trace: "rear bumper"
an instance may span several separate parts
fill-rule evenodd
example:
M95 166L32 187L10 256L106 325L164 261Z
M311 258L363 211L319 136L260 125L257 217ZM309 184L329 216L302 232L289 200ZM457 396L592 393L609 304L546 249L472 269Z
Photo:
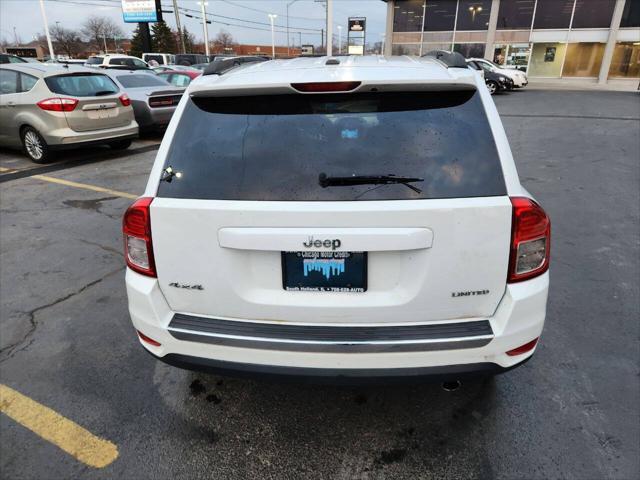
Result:
M453 343L455 335L440 332L437 348L382 348L378 349L364 348L353 341L339 342L338 347L327 350L320 348L294 348L252 343L273 335L258 332L254 335L238 335L237 331L227 331L226 341L206 341L207 332L205 327L194 324L186 336L176 335L175 312L171 311L159 287L157 280L127 270L126 279L130 314L135 328L162 345L156 346L140 341L150 353L168 363L183 367L215 371L256 372L261 375L340 377L411 377L464 375L482 373L499 373L519 365L533 354L534 349L521 355L510 356L505 353L540 336L544 325L549 278L548 273L529 281L508 285L499 306L490 318L440 322L439 326L461 325L467 322L489 322L492 337L480 343L463 345ZM259 323L254 321L238 319L222 319L231 323ZM300 322L296 327L304 329L310 325ZM319 336L315 332L312 337L322 339L326 332ZM408 327L424 327L419 324L413 324ZM373 342L365 342L365 347L370 347ZM183 325L177 330L188 330ZM240 337L240 343L233 343ZM217 319L205 318L213 322ZM274 322L267 325L280 325Z
M527 362L531 356L510 367L502 367L493 363L486 363L387 369L311 368L267 365L248 363L239 363L203 358L180 354L169 354L162 357L157 356L147 350L150 355L162 362L175 367L217 375L273 381L292 381L302 383L359 384L429 382L441 382L470 379L504 373L517 367Z
M63 128L51 131L46 133L42 133L50 148L55 149L60 149L77 147L94 144L106 143L114 141L132 138L136 138L138 134L138 124L133 120L125 126L120 127L82 132L77 132L69 128Z

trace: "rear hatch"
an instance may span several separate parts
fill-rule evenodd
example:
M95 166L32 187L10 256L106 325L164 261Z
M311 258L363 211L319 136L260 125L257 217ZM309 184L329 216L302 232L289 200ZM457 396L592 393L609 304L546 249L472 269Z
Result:
M151 208L153 248L160 287L173 311L216 317L293 322L370 323L423 322L465 318L480 318L492 315L505 290L510 242L511 207L491 130L477 90L441 92L302 94L225 97L193 97L187 102L165 162L173 171L164 175ZM365 179L355 186L354 176Z
M46 84L51 91L61 97L67 97L77 99L78 103L72 111L66 111L65 115L68 125L72 130L80 132L120 127L128 125L132 118L132 113L128 113L119 98L121 94L118 87L106 74L77 72L49 77L46 78Z

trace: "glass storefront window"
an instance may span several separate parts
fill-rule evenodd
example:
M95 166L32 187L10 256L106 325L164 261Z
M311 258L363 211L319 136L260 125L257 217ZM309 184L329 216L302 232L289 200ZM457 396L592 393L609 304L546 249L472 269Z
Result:
M515 68L526 72L529 61L529 57L531 52L531 46L528 44L517 44L499 45L495 47L493 62L503 66Z
M562 43L537 43L533 45L530 62L529 75L536 77L560 77L562 68L562 65L566 49L566 44Z
M568 45L562 76L565 77L597 77L599 73L604 52L605 47L605 43L572 43Z
M485 44L483 43L466 43L462 44L454 44L454 51L462 54L466 58L484 58Z
M409 32L420 31L422 27L422 22L423 6L424 0L400 0L395 3L394 13L393 32Z
M626 0L625 6L623 12L620 27L636 27L634 28L640 27L640 1L636 0Z
M618 42L615 47L609 72L609 78L640 78L640 42Z
M610 28L612 16L615 6L616 0L577 0L573 19L572 28Z
M498 16L497 29L502 30L530 29L534 10L535 0L520 0L516 1L510 0L504 0L500 2Z
M534 24L534 29L565 29L569 27L574 4L574 0L538 0L537 3Z
M491 11L491 0L459 0L458 15L456 28L461 31L476 30L487 30Z
M425 31L450 31L454 30L455 17L456 15L457 0L428 0L426 4L425 27Z
M415 56L419 55L419 44L392 44L392 55L406 55ZM426 54L426 51L422 52Z

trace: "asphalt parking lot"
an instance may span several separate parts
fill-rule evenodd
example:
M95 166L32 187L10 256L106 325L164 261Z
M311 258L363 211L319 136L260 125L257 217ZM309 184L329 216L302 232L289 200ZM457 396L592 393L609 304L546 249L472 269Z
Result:
M343 387L276 384L191 373L155 362L139 345L127 313L120 222L125 207L143 190L159 137L144 138L123 155L96 149L69 153L49 167L34 166L14 151L0 150L0 349L0 383L5 392L19 392L23 401L22 423L0 414L0 473L3 478L51 479L56 478L375 478L634 479L640 477L640 377L638 342L640 310L640 97L637 93L524 90L496 97L523 183L551 214L553 228L551 286L546 328L535 357L522 367L492 380L469 382L450 394L435 384L377 387ZM60 416L34 429L32 412L45 406ZM76 445L71 454L58 447L62 441Z

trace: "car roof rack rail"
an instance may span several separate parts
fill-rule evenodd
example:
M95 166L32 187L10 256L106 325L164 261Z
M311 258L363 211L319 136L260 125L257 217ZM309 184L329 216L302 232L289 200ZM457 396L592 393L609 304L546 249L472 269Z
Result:
M222 75L240 66L250 63L262 62L268 60L257 56L249 60L247 59L241 62L240 57L234 57L217 59L207 65L203 72L203 76L212 75Z
M421 56L434 58L438 60L444 64L448 68L468 68L465 57L461 54L457 52L448 51L444 50L432 50Z

